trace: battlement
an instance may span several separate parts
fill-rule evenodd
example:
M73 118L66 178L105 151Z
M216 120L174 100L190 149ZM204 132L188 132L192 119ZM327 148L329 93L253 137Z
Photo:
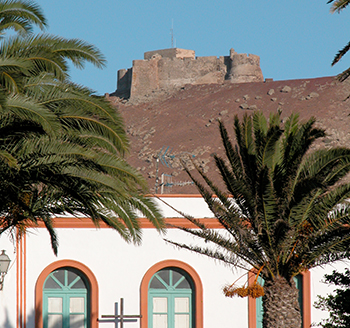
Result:
M178 58L182 59L186 58L195 59L195 52L196 51L177 48L168 48L170 49L165 49L152 51L146 52L144 54L144 60L148 60L153 58L158 55L164 58Z
M237 54L232 48L229 56L221 56L195 57L195 51L175 48L152 51L144 53L144 60L134 60L132 68L119 70L118 74L117 89L114 95L125 98L136 99L142 99L154 92L161 91L171 92L187 84L198 84L221 83L227 80L232 83L259 82L263 82L263 75L260 66L260 57L256 55Z

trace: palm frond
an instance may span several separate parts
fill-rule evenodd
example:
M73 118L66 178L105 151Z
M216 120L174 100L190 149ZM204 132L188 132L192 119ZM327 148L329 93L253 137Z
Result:
M46 27L47 23L45 18L41 9L37 4L32 1L27 0L4 0L0 2L0 17L2 17L0 24L0 32L12 28L18 32L27 33L32 32L33 26L34 24L42 30Z
M338 12L336 13L340 13L343 10L350 4L349 0L330 0L326 3L328 4L333 2L331 9L330 8L331 13Z
M56 115L40 104L34 101L27 97L23 96L19 94L14 94L7 98L6 109L3 113L4 114L10 115L21 120L33 122L43 128L43 130L52 135L60 129L59 121Z
M350 42L348 43L340 50L338 52L335 56L332 62L332 66L333 66L338 62L339 62L342 57L349 51L350 47ZM341 75L342 75L345 73L343 72Z
M338 80L341 82L345 81L350 75L350 68L348 68L337 76Z
M17 165L17 161L15 157L10 154L10 153L5 150L1 150L0 148L0 161L3 162L12 167L18 167Z

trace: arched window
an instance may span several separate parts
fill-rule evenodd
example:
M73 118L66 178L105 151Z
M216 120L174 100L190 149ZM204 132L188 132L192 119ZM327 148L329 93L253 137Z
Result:
M98 328L98 286L96 278L89 268L81 263L71 260L62 260L49 264L41 273L38 278L35 290L35 328Z
M154 274L149 284L148 295L148 327L159 328L190 328L194 327L194 322L193 288L193 284L192 280L186 272L178 268L171 267L163 269Z
M44 328L85 328L89 327L89 300L90 294L85 276L79 271L73 268L66 267L55 270L49 274L45 281L43 289L43 314Z
M140 289L141 295L141 328L203 328L203 290L201 280L197 273L192 267L185 263L177 260L165 260L154 265L147 271L142 280Z

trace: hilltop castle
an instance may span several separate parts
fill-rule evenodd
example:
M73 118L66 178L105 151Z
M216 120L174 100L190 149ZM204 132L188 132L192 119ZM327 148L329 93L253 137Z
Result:
M260 66L260 57L252 54L239 54L230 48L230 56L221 56L195 57L195 51L176 48L165 49L147 52L144 53L144 60L134 60L132 68L118 70L117 91L112 95L124 98L137 99L141 99L155 92L176 90L187 84L198 84L221 83L227 80L233 83L256 82L263 82L263 75Z

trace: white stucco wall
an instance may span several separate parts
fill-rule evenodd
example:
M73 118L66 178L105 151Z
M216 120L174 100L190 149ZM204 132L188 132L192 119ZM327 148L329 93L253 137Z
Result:
M16 308L16 260L15 243L13 243L9 235L4 233L4 234L0 236L0 250L5 250L11 261L8 272L4 279L3 290L0 291L0 328L15 328Z
M167 218L178 217L183 217L178 212L184 213L193 217L198 218L213 218L213 213L209 210L208 206L204 200L200 197L165 197L160 200L155 198L155 200L161 209L163 216ZM173 210L176 209L177 211Z

